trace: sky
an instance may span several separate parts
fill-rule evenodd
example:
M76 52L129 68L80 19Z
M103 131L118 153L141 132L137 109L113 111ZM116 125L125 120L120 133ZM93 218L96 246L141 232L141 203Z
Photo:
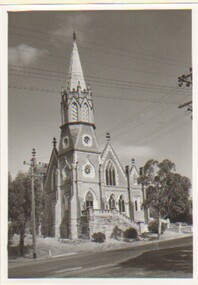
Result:
M130 164L133 157L138 168L142 166L150 159L164 160L169 159L175 163L177 172L192 179L192 124L191 115L185 108L179 109L179 105L191 100L191 87L179 87L177 80L178 76L189 73L189 69L192 65L191 28L191 10L147 10L137 11L129 10L125 11L61 11L9 12L8 23L9 57L8 76L8 134L9 170L14 177L19 170L27 171L27 166L22 165L24 160L30 161L33 146L37 152L37 161L48 162L52 149L52 140L54 135L59 142L61 118L60 113L61 87L65 88L72 47L72 34L74 29L77 36L77 43L86 83L90 84L93 93L94 109L96 132L101 152L106 144L106 131L111 133L111 144L118 156L123 166Z

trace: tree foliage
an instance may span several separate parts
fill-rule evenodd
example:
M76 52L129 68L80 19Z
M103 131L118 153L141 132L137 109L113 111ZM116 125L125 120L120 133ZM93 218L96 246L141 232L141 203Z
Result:
M191 187L190 179L179 174L175 173L175 164L169 160L165 159L160 163L154 160L150 160L144 165L143 172L139 179L139 183L142 183L146 188L146 197L144 202L144 206L151 209L154 217L159 221L160 219L164 219L168 217L175 217L189 211L190 204L189 197L189 191ZM159 222L159 227L162 225ZM159 228L159 233L162 231Z
M32 209L31 200L32 196L31 187L31 180L29 176L25 173L19 172L13 181L9 173L8 180L8 209L9 231L8 235L9 239L15 234L20 234L20 254L23 255L24 253L24 243L25 233L27 225L31 220L31 207ZM40 189L40 182L35 180L35 207L36 221L37 225L39 224L41 212L42 212L42 205L43 201L42 197L42 193Z

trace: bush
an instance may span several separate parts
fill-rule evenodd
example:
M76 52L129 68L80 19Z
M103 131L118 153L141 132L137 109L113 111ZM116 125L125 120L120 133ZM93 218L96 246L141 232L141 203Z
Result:
M95 232L92 236L92 241L95 242L101 243L105 241L106 237L104 233L100 232L96 233Z
M129 238L130 239L137 238L137 236L138 234L136 229L131 227L127 229L126 229L123 234L124 238Z
M122 236L123 231L119 228L117 227L119 226L115 226L113 229L113 231L111 235L111 238L117 239L117 238Z
M149 232L154 233L158 233L158 222L156 221L152 221L148 224L148 228ZM166 227L165 223L162 222L161 225L161 233L162 235L165 231Z
M193 218L191 213L187 214L186 213L179 215L175 217L170 217L170 221L173 223L180 222L188 223L186 224L191 225L193 224Z

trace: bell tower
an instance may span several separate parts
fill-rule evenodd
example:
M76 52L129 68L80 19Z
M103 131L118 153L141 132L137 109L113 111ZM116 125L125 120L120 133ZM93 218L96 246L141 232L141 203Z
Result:
M68 75L65 90L63 87L61 94L61 131L58 155L58 164L60 176L60 189L62 213L59 220L66 219L68 226L66 230L66 237L77 238L79 237L80 220L82 212L87 209L87 197L92 196L92 202L93 208L101 208L101 197L99 185L99 167L100 153L96 136L95 131L93 104L92 92L90 86L85 81L77 45L76 35L74 31L73 36L73 43Z
M61 114L62 120L62 125L67 124L73 124L71 125L82 123L86 125L90 125L94 127L93 105L92 94L89 84L86 85L79 55L76 40L76 35L74 31L73 36L73 44L71 57L69 69L66 86L66 91L62 90Z

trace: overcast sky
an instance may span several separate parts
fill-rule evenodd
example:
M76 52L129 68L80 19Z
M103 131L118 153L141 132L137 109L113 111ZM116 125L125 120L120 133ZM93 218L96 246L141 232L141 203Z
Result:
M131 163L131 158L135 158L137 167L144 165L148 159L154 158L160 161L167 158L176 163L176 171L192 178L192 126L191 115L184 108L179 110L178 105L191 100L191 88L183 87L178 87L177 76L188 73L191 62L191 10L135 11L46 12L37 12L9 13L9 107L8 112L9 134L9 170L13 176L20 170L27 171L27 167L23 166L23 161L31 158L32 147L36 148L38 161L49 162L52 146L52 139L55 135L59 141L60 131L60 96L61 86L65 87L72 46L72 31L76 30L78 47L86 82L92 86L94 104L96 132L101 149L105 146L106 140L105 135L108 130L111 135L111 143L123 166Z

